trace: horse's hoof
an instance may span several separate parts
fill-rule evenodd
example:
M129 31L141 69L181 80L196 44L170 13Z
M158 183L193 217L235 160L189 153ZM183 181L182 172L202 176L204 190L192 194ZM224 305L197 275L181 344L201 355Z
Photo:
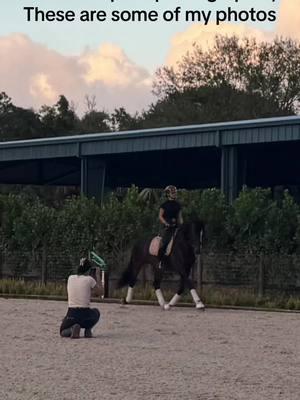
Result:
M205 306L201 301L196 304L196 309L198 310L205 311Z
M168 304L164 304L163 309L166 310L170 310L171 308L169 304L167 303Z
M121 304L122 305L127 305L128 303L125 298L121 298L121 302L120 300Z

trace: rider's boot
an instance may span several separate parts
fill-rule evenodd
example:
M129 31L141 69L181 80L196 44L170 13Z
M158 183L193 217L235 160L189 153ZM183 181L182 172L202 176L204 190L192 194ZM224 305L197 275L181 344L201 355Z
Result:
M165 248L163 247L161 247L158 252L158 256L159 262L158 267L161 268L162 268L164 262L166 257L165 252Z

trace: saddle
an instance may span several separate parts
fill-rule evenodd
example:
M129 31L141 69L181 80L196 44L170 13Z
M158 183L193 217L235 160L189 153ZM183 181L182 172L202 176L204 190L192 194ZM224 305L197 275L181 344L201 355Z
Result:
M162 237L160 236L155 236L151 241L150 243L149 250L150 255L154 256L158 256L159 249L161 248L162 244ZM175 234L171 239L166 249L165 255L168 256L169 256L172 250Z

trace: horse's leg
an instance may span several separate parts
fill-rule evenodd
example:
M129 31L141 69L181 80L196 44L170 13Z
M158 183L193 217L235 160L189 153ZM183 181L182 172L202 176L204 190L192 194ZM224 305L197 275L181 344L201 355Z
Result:
M168 304L170 305L168 306L175 306L177 304L181 297L181 295L177 293L175 293L175 294L172 298Z
M169 304L171 306L176 304L180 298L180 297L184 290L185 286L189 289L190 292L196 307L196 309L199 309L204 310L205 306L201 300L196 290L195 290L193 282L186 273L181 273L180 276L180 285L178 290L176 294L174 295Z
M161 269L160 269L155 266L154 267L154 275L153 288L154 286L156 296L160 305L164 310L166 305L165 300L163 294L160 288L160 286L162 278L162 274Z
M132 301L133 297L133 286L128 286L127 293L125 300L126 304L128 304Z
M184 292L185 286L186 285L189 289L192 288L192 282L188 277L188 275L185 269L181 270L177 269L177 273L178 273L180 277L179 286L177 291L171 299L168 304L165 305L165 309L169 309L177 304L180 299L183 292Z
M205 310L205 306L201 300L196 290L194 288L190 290L190 292L196 307L196 309Z
M192 264L188 263L187 266L182 274L182 275L184 278L184 282L187 287L189 290L195 304L196 308L197 309L201 310L205 310L205 306L201 300L197 292L194 287L194 284L191 278L189 277L192 269L192 266L194 262L194 259Z
M132 301L133 297L133 289L136 283L138 274L140 270L141 266L141 262L135 262L134 258L132 256L131 259L126 269L123 273L119 281L119 287L128 286L126 298L124 299L123 297L122 302L124 304L128 304Z
M133 296L134 287L136 283L137 280L137 276L140 269L137 265L135 269L132 261L129 266L131 273L128 280L128 285L127 294L125 300L125 304L128 304L132 302Z
M195 303L196 309L203 310L203 311L205 310L205 306L201 300L195 288L194 287L193 281L189 278L187 278L187 284L194 302Z
M165 305L165 309L167 310L176 305L180 299L185 287L184 285L185 279L182 275L180 275L180 279L179 286L177 291L170 301L169 302L169 303Z

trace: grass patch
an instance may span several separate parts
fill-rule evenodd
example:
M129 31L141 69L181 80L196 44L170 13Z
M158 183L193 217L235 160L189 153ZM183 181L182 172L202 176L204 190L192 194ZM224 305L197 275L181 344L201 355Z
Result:
M225 288L207 287L202 290L201 298L206 305L217 306L231 306L250 307L276 309L296 310L300 310L300 298L298 297L289 296L267 295L263 297L259 297L254 290L242 288ZM150 300L157 301L154 289L150 285L143 288L137 286L134 291L134 299L139 300ZM117 298L126 297L127 289L112 292L112 297ZM169 290L162 290L166 301L169 301L174 294L174 292ZM181 299L181 302L192 303L192 299L189 293L185 292Z
M2 279L0 282L0 293L3 294L31 295L63 296L67 295L66 289L66 285L64 283L50 282L46 284L43 284L39 282L33 281L26 281L22 279Z

